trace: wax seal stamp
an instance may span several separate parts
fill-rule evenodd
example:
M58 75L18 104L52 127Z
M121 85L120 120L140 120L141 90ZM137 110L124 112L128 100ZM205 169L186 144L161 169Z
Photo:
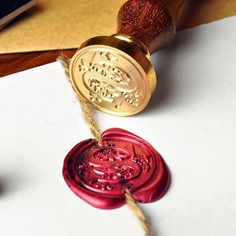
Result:
M175 17L173 14L173 9L167 4L165 0L128 0L121 8L118 14L118 29L116 34L109 36L100 36L92 38L83 43L71 60L69 72L71 82L77 94L83 99L90 102L97 109L113 115L124 116L133 115L141 111L146 107L157 84L157 78L150 60L150 53L155 51L168 45L173 38L175 33Z
M94 139L89 139L81 142L74 147L69 153L65 159L63 169L63 175L67 184L73 192L86 202L95 207L103 209L111 209L119 207L125 204L125 190L128 189L136 201L144 203L152 202L159 199L165 193L169 186L170 182L170 175L167 167L164 161L160 155L149 143L137 136L127 131L120 129L114 128L105 131L102 135L102 146L99 146Z
M74 56L70 65L70 75L71 81L76 91L82 98L91 102L98 109L111 114L125 116L137 113L143 109L148 103L156 85L156 79L154 70L149 60L149 56L144 45L140 42L140 47L136 46L131 39L132 37L121 35L115 35L110 37L102 36L93 38L85 42ZM130 55L125 52L130 50Z

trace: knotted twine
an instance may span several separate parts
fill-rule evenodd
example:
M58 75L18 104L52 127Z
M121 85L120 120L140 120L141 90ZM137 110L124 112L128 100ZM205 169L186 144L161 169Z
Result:
M97 140L98 144L102 146L101 137L101 131L94 112L94 106L88 101L84 99L79 97L73 86L72 87L80 104L85 122L89 127L91 133L96 140ZM133 213L141 225L145 233L145 236L154 236L152 228L147 218L141 208L140 208L128 189L127 190L126 188L125 193L126 202L129 208ZM70 58L64 55L60 55L57 59L62 65L63 66L68 79L71 85L72 85L69 74L69 70Z

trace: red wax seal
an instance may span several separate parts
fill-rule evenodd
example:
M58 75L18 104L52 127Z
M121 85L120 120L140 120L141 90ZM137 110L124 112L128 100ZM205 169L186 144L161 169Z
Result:
M73 192L85 201L95 207L103 209L110 209L119 207L125 204L125 189L129 190L136 201L144 203L152 202L159 199L165 193L169 186L170 182L170 175L167 167L164 161L160 155L149 143L137 136L127 131L116 128L105 130L102 135L102 146L99 146L94 139L89 139L81 142L74 147L69 153L65 159L63 169L63 175L67 184Z

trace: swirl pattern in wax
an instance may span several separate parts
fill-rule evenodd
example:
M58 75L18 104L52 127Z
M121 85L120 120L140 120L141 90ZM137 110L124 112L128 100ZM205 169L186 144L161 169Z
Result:
M170 175L165 163L160 155L149 143L137 136L127 131L120 129L109 129L102 134L102 146L98 146L97 142L92 139L86 140L76 145L67 156L64 162L63 173L66 182L73 192L87 202L95 207L105 209L115 208L125 204L125 198L124 196L126 188L130 191L135 200L142 202L151 202L157 200L164 194L168 187L170 182Z

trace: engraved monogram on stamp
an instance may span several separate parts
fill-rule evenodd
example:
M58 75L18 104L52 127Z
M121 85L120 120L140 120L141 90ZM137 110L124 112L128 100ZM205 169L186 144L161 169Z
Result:
M145 72L141 70L137 63L128 55L122 52L114 53L114 49L110 50L108 46L98 47L96 44L96 47L90 46L80 50L75 61L73 61L72 69L73 73L72 82L79 95L91 102L102 110L106 110L122 113L123 111L124 115L127 111L133 110L133 114L141 108L149 99L146 93L150 86L149 82L144 79L146 77Z
M115 108L120 108L123 102L127 102L133 106L138 106L139 102L139 92L136 85L132 84L132 80L129 74L122 69L114 65L113 62L119 64L120 60L109 52L98 51L93 54L91 62L87 65L85 65L83 57L81 57L80 62L78 66L79 71L82 73L82 77L83 83L90 93L90 100L94 102L98 102L105 101L113 103ZM93 60L96 57L100 57L100 61L103 63L94 63ZM128 90L127 87L131 87Z
M105 101L113 103L115 108L120 108L124 100L133 106L137 106L139 102L139 95L137 87L132 81L129 74L114 64L113 63L119 64L120 60L109 52L98 51L93 54L91 62L85 66L83 57L81 57L80 63L78 67L82 74L83 83L90 93L90 100L98 102ZM93 61L95 57L99 57L102 62L94 63ZM129 89L126 88L129 87Z

